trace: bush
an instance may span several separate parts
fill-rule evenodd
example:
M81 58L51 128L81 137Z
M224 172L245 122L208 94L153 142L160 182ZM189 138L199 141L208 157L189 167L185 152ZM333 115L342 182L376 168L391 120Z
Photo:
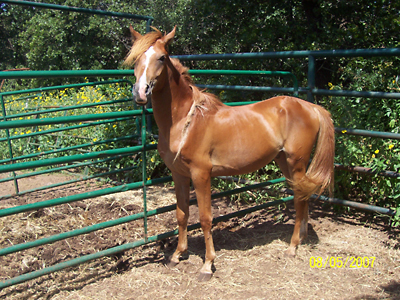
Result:
M353 136L347 135L345 129L341 134L336 135L336 162L345 166L361 166L372 169L373 174L352 173L341 171L335 171L335 196L344 199L356 200L375 205L391 208L400 212L400 177L385 177L378 174L382 171L400 172L399 140ZM396 99L356 98L333 97L325 98L322 102L331 113L336 127L371 130L372 131L399 133L400 100ZM359 91L364 90L377 90L391 92L399 92L398 76L386 77L382 76L382 72L366 73L366 69L373 69L382 67L382 65L373 66L366 62L359 62L356 69L347 68L342 77L344 83L348 77L354 78L345 88L343 83L337 85L329 84L329 88L335 90L347 89ZM399 225L400 218L398 214L394 219L394 225Z

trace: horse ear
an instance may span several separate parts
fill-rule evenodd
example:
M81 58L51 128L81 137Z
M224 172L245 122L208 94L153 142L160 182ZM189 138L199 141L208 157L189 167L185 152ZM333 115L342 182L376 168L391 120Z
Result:
M176 27L178 26L175 25L172 31L163 37L162 40L165 44L166 46L170 44L168 43L171 43L173 38L174 38L176 30Z
M133 29L132 25L131 24L129 29L131 33L132 39L133 43L134 42L142 37L142 35Z

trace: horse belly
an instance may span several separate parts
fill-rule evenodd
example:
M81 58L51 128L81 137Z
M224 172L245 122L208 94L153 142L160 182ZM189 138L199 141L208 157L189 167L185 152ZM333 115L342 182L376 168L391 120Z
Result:
M282 140L279 128L276 128L276 121L264 116L265 109L259 109L259 111L254 111L252 107L242 107L230 111L230 115L221 113L216 120L214 127L219 129L214 135L211 155L212 169L212 176L231 175L235 175L252 172L261 168L273 160L282 148Z
M255 171L263 167L274 159L278 154L280 150L279 147L267 141L255 141L251 142L247 141L243 143L237 140L221 147L221 149L216 148L214 149L211 157L212 167L212 176L218 176L237 175Z

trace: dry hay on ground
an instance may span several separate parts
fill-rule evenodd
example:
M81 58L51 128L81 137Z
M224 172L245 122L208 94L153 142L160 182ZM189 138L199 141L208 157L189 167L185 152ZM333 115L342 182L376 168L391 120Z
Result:
M379 218L365 218L363 212L352 215L338 215L329 207L321 208L322 202L316 202L310 207L309 238L299 247L297 257L293 259L284 257L282 253L288 245L293 229L294 210L291 203L284 211L273 208L253 213L241 218L235 218L214 226L213 235L217 253L214 275L210 282L200 283L196 278L204 257L204 245L202 233L198 230L191 232L189 238L189 256L173 269L166 268L163 263L166 256L172 254L176 245L176 238L171 238L100 259L35 279L0 291L0 299L255 299L391 299L400 299L400 241L396 231L388 229ZM37 238L138 212L142 209L142 191L136 190L44 209L36 213L25 213L0 219L1 247ZM126 224L13 254L1 258L0 273L2 280L70 259L143 238L142 220ZM373 267L352 268L310 267L311 257L320 257L324 260L328 257L376 257ZM148 209L174 203L173 190L168 187L149 188ZM149 218L149 235L174 229L176 225L174 211ZM228 199L213 201L214 217L238 209ZM0 206L11 206L13 201L24 203L45 199L42 192L1 202ZM197 207L192 206L190 223L197 222ZM86 184L82 186L75 185L70 188L75 194L77 190L85 190L90 187ZM62 188L62 196L69 193L69 188ZM58 193L56 189L48 193L53 197Z

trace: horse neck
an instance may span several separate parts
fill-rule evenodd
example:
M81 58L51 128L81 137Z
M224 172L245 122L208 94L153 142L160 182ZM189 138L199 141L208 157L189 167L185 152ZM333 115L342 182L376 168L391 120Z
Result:
M172 62L168 61L164 70L160 76L158 83L161 85L155 87L152 94L152 104L154 116L159 129L160 133L164 133L164 136L169 134L169 130L177 123L186 118L193 103L193 93L189 84L186 80L171 63Z

